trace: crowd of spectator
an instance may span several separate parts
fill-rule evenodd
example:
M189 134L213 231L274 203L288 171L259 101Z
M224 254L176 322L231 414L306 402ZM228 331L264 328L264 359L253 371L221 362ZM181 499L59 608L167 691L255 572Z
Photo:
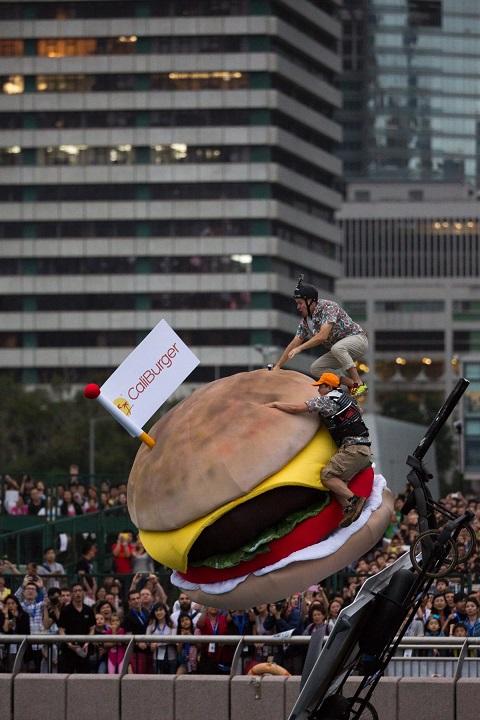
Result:
M51 646L31 644L24 658L24 669L34 672L47 671L105 673L119 673L127 646L116 642L113 636L152 635L152 642L138 642L129 660L128 673L185 673L220 674L230 672L235 646L213 642L199 643L191 639L203 635L270 635L291 631L294 635L329 634L341 609L353 601L364 580L393 562L408 549L418 536L418 517L415 509L403 515L404 494L395 499L394 511L384 537L370 552L344 570L342 585L335 587L329 582L312 586L277 602L239 610L197 606L184 591L169 599L149 556L138 538L128 531L120 532L112 545L113 573L98 580L95 574L96 542L87 541L75 568L75 582L68 584L65 571L53 547L45 549L42 564L29 563L22 574L8 558L0 561L0 631L5 635L87 635L105 636L105 640L85 643L69 642ZM453 577L437 579L406 631L407 636L480 636L480 559L476 550ZM293 674L301 673L306 646L253 643L246 647L242 660L242 668L246 672L252 664L272 658ZM452 492L442 500L451 513L461 515L467 507L475 514L471 526L480 540L480 501ZM11 671L18 646L4 637L0 660L2 671ZM29 490L31 504L34 489L41 498L42 488L34 482ZM169 641L171 635L189 637L185 642ZM13 575L21 582L15 592L11 587ZM83 503L71 500L83 508L89 498L88 489ZM63 502L70 502L70 496L63 494Z
M83 482L79 476L71 475L68 482L48 486L41 480L34 480L30 475L25 474L20 478L16 479L7 474L2 477L1 487L0 510L10 515L19 516L28 515L33 516L46 517L50 520L66 517L71 517L113 508L127 508L127 486L125 482L116 485L106 481L101 482L98 487L93 484Z

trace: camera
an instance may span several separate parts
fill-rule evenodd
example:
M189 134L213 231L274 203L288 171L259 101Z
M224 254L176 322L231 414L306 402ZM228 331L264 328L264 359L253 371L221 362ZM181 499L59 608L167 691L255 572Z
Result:
M49 587L47 594L49 602L53 605L55 605L59 604L60 600L60 594L58 588L54 587L50 588Z
M275 602L275 606L277 611L280 611L284 609L284 600Z

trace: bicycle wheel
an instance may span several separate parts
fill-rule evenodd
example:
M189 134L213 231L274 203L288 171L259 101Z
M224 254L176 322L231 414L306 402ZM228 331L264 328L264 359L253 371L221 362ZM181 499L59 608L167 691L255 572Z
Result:
M368 701L364 705L364 706L360 712L360 708L362 701L358 698L349 698L351 705L351 709L350 720L379 720L378 714L374 706Z
M456 547L454 543L451 539L447 539L442 559L437 562L433 568L425 573L426 577L433 578L438 578L443 577L449 573L458 562L458 557ZM417 555L422 554L422 541L429 535L435 543L441 531L432 529L424 532L416 539L410 549L410 556L412 564L417 572L423 572L422 562L417 560Z
M460 531L456 541L456 549L458 560L456 561L460 564L467 561L477 549L477 539L473 529L469 524L460 530Z

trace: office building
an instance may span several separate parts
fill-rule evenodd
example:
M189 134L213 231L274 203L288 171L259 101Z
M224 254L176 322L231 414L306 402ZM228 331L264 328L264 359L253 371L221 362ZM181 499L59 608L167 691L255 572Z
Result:
M202 360L190 381L201 382L266 363L287 343L297 324L291 296L297 275L301 272L327 296L333 295L335 278L342 273L338 254L342 236L333 216L341 201L338 149L342 131L333 116L342 103L339 88L341 27L337 0L164 0L63 0L0 2L0 357L2 371L29 385L50 383L56 377L73 384L103 380L162 317L167 320Z
M368 405L371 410L382 410L386 399L396 392L421 399L426 393L437 393L440 404L451 389L460 370L462 357L480 352L480 288L478 284L480 269L480 207L469 186L433 184L417 186L423 200L411 201L412 183L365 183L349 185L347 200L338 216L344 232L344 254L345 276L338 284L338 293L347 309L367 330L369 335L368 380L369 390Z
M470 384L465 393L462 405L462 413L456 427L460 437L461 456L459 464L466 478L471 481L480 481L480 353L465 354L462 365L462 374L469 379Z
M463 359L480 351L480 292L477 281L480 273L478 188L480 179L478 110L480 99L480 6L476 0L344 0L341 12L343 31L343 107L337 116L342 125L345 139L340 152L348 185L347 200L339 216L345 234L344 276L337 286L339 296L369 332L370 352L366 364L369 389L368 409L396 414L402 400L423 408L428 417L452 389ZM472 455L472 443L465 457Z
M480 7L477 0L344 0L342 12L344 69L342 89L344 97L343 110L339 115L344 131L344 142L341 153L347 179L446 181L467 181L477 185L480 178L479 151L480 134L478 116L480 89Z

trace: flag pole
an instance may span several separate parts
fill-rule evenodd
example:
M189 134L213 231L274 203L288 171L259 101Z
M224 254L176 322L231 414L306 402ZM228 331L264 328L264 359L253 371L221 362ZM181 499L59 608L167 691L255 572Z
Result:
M126 415L110 400L106 396L102 394L99 386L93 382L85 386L83 393L86 398L91 399L95 399L132 437L136 437L144 443L151 449L155 446L155 441L148 433L144 432L142 428L137 425Z

